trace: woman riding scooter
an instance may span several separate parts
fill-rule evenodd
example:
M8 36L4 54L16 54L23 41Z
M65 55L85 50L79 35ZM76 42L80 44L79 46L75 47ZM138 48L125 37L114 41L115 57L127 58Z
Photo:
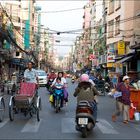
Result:
M74 94L73 94L76 98L77 96L77 103L78 103L83 100L84 100L88 101L92 106L94 111L93 117L94 115L95 121L97 118L97 108L96 101L95 97L100 94L98 92L96 89L89 81L89 76L86 74L82 74L80 78L80 82L75 90Z
M77 101L76 118L76 130L82 132L82 137L86 137L87 136L87 132L92 130L94 127L96 122L97 116L97 104L95 98L96 95L99 95L98 91L96 89L89 80L89 76L86 74L82 74L80 78L80 83L79 83L77 88L75 89L74 96L77 97Z

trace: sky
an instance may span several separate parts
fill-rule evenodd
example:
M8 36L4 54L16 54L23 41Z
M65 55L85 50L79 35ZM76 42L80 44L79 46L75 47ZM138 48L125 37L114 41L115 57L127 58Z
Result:
M43 1L37 1L37 5L41 6L43 12L44 11L57 11L70 9L81 8L80 10L76 10L64 12L52 13L42 13L41 16L41 23L47 27L52 30L60 31L66 31L73 30L82 29L83 19L84 11L83 7L88 3L88 0L66 1L67 0L59 1L61 0L57 1L52 0L52 1L45 0ZM55 35L56 40L60 40L60 43L54 43L59 46L55 46L59 55L62 55L60 56L67 54L74 43L76 36L81 35L79 34L74 34L76 35L70 34L61 34L59 35Z

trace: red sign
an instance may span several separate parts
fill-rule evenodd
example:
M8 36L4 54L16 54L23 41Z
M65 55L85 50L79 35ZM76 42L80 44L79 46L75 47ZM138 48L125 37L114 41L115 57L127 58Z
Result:
M90 54L89 57L90 60L96 59L96 56L94 54Z

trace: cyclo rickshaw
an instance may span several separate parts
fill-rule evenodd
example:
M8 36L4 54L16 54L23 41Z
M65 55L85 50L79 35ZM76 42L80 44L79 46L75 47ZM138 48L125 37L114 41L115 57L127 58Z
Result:
M29 114L31 118L34 114L37 116L37 121L40 121L39 112L41 108L41 100L40 96L37 95L37 85L34 83L21 82L20 85L20 86L18 94L16 94L12 96L11 97L9 103L9 117L12 122L14 119L14 115L19 113L20 112L24 114L24 116L27 116Z

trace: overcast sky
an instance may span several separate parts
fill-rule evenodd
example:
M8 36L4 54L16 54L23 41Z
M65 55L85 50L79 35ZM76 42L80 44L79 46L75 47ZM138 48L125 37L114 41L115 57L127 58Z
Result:
M82 9L81 10L77 10L64 12L52 13L42 13L42 20L41 21L44 26L45 24L45 27L48 27L53 30L62 31L67 31L71 30L82 29L83 19L84 10ZM56 11L65 10L69 9L82 8L88 3L88 0L66 1L67 0L59 1L50 1L44 0L46 1L37 1L37 4L42 7L42 11ZM55 39L58 39L62 42L56 44L60 45L70 45L74 44L74 41L72 41L77 35L64 34L59 36L54 35L58 38ZM70 49L70 46L56 46L57 50L60 56L61 55L67 54Z

